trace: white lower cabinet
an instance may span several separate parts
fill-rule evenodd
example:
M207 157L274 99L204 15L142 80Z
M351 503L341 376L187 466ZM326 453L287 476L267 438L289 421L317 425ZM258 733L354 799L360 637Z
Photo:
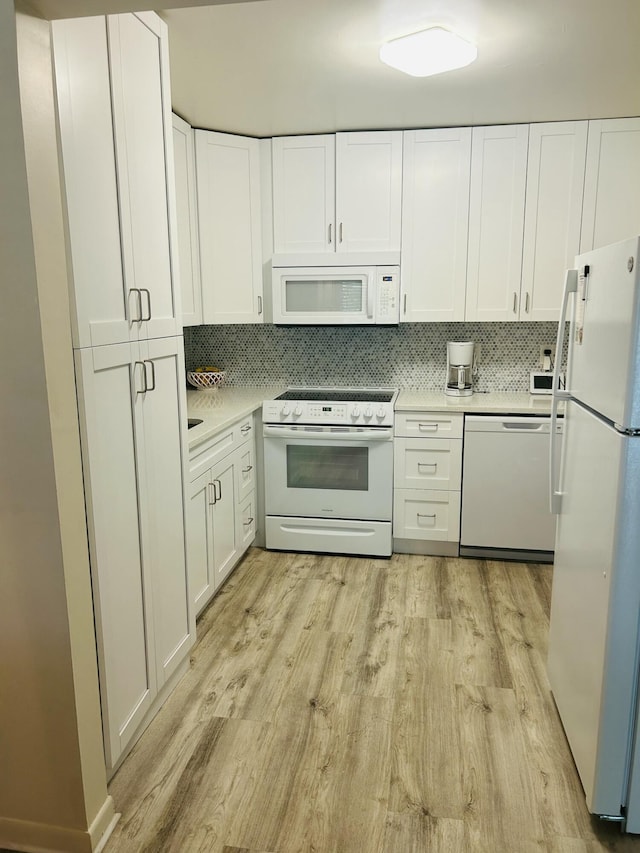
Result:
M444 554L457 554L460 535L460 499L462 459L463 414L408 412L396 414L394 445L394 504L393 531L395 551Z
M255 442L252 418L245 418L228 428L193 451L190 457L190 474L188 520L188 568L190 593L196 614L201 612L253 541L256 535L255 488Z
M96 628L106 761L109 773L113 771L153 711L159 707L158 695L183 663L194 640L195 627L187 593L183 484L183 445L181 427L184 411L182 338L163 338L150 341L125 343L79 350L75 353Z

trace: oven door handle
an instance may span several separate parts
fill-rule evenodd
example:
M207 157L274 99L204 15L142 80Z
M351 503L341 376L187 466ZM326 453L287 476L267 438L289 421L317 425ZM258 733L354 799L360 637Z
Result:
M263 425L263 437L276 438L305 439L309 441L369 442L374 441L391 441L393 437L393 427L386 427L333 431L320 427L316 428L272 425Z

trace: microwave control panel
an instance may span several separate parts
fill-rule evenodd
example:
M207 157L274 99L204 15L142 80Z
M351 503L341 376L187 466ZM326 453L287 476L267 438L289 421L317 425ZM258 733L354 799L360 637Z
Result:
M400 279L398 267L378 267L376 271L376 323L381 324L395 324L399 323L400 293Z

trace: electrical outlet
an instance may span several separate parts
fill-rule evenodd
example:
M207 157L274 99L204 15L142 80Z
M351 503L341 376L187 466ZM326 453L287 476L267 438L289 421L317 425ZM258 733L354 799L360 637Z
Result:
M555 355L556 347L554 343L549 345L541 345L539 353L539 365L540 369L544 369L545 352L550 350L550 357L552 367L555 362Z

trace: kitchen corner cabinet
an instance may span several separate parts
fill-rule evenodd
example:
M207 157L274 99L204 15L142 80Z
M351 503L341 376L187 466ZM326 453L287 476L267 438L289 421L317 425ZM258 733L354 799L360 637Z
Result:
M172 117L174 163L176 194L176 225L178 256L178 264L182 309L182 326L202 325L202 303L197 221L195 171L195 151L194 132L190 125L174 113Z
M457 555L459 549L462 461L463 414L419 412L396 413L394 433L394 510L393 523L394 551Z
M187 592L185 527L184 523L182 422L186 417L184 396L182 338L174 337L75 350L94 601L106 761L111 772L132 741L160 691L183 662L194 640L195 626Z
M190 593L196 615L202 611L253 541L256 534L256 486L255 445L253 417L249 416L231 425L216 436L195 449L190 456L190 476L187 521L188 541L187 558Z
M259 140L211 131L195 130L197 200L203 316L204 324L263 323L262 255Z
M399 252L401 233L402 153L402 131L382 131L378 132L351 132L328 135L273 138L272 148L274 253L292 255L344 253L346 264L350 253L382 252Z
M77 348L181 334L181 312L175 265L175 210L172 143L170 124L168 53L166 24L152 12L56 21L52 23L56 85L73 286L73 342Z
M417 130L404 132L402 215L402 258L401 271L402 307L401 320L409 322L464 321L465 306L469 196L471 157L471 128L452 128L443 130Z
M589 122L582 228L580 250L584 252L640 234L640 118L626 118L594 121Z
M528 139L529 125L473 127L469 221L466 309L466 321L486 320L491 321L517 320L519 316Z
M579 252L587 136L587 121L534 124L530 125L526 194L522 275L519 302L519 319L524 320L557 320L561 304L565 269L573 266L575 257Z

